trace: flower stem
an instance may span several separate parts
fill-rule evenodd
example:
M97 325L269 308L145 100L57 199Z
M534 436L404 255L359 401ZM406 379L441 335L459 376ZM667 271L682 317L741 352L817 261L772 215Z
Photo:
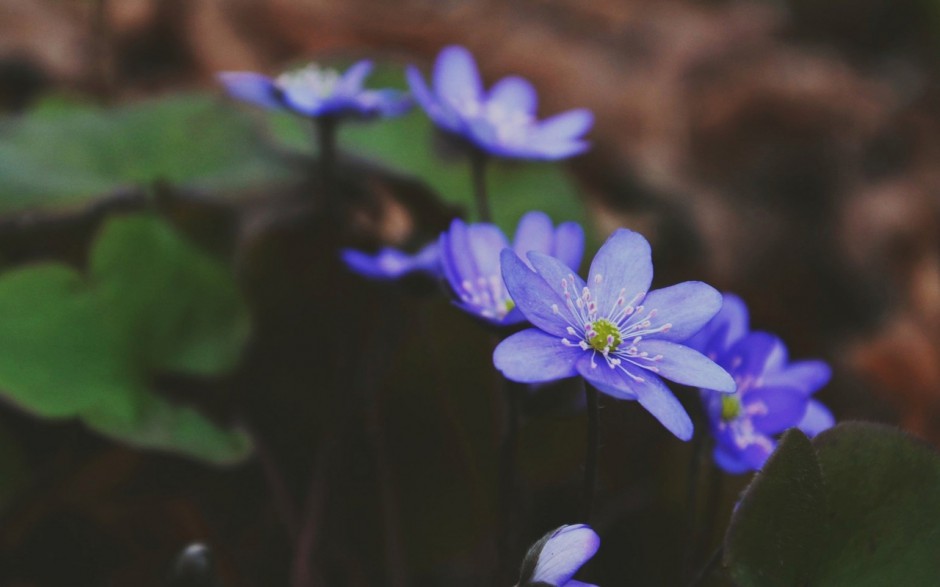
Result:
M484 222L492 222L492 218L489 206L486 185L486 166L488 159L486 153L478 149L473 149L470 156L472 180L476 207L479 221Z
M516 488L515 465L518 443L518 436L520 416L520 402L523 385L504 379L504 391L506 410L505 426L501 446L499 468L499 530L497 546L498 559L497 564L497 582L502 583L510 573L512 544L513 514L516 497Z
M584 476L581 519L585 524L590 524L596 481L599 444L599 400L598 391L588 383L584 382L585 394L587 403L588 424Z
M703 567L689 585L689 587L700 587L711 574L717 564L721 559L723 552L723 544L717 547Z
M318 163L320 179L320 187L325 209L332 213L336 211L338 199L336 180L336 169L337 149L336 145L337 127L337 119L328 116L314 119L319 153Z

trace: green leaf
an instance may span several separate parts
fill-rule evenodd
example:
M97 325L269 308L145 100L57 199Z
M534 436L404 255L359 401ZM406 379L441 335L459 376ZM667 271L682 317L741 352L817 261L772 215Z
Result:
M887 585L934 586L940 574L940 459L932 448L895 429L868 423L845 423L821 434L810 445L800 431L791 431L745 493L733 517L725 540L726 558L735 581L742 586L791 585L814 585L838 587L873 587ZM822 476L812 473L817 467Z
M100 433L133 445L173 451L219 463L238 460L246 455L250 445L241 433L222 429L190 408L174 406L149 388L154 376L165 371L211 377L234 367L249 332L247 310L228 271L192 246L156 217L140 215L113 219L104 226L92 250L87 276L63 265L49 263L11 271L0 277L0 342L6 350L0 357L0 388L8 399L30 412L46 418L78 417Z
M777 449L748 488L745 498L739 504L728 531L726 546L726 563L731 565L734 579L742 585L782 586L805 585L814 569L822 535L818 527L825 522L825 499L822 474L811 443L803 433L794 429L786 433Z
M0 212L78 204L119 189L148 184L159 179L207 190L231 189L260 184L289 176L288 167L264 143L246 112L232 107L211 96L198 94L179 94L168 97L110 109L58 102L40 107L22 117L0 120Z

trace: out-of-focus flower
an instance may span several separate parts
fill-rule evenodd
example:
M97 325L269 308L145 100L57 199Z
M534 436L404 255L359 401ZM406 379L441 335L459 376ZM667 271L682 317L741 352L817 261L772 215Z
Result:
M405 73L413 95L434 123L443 130L462 137L486 153L500 157L540 160L555 160L573 156L586 150L590 144L581 138L593 125L593 114L587 109L570 110L542 121L536 119L537 97L534 87L526 80L516 76L509 76L496 83L488 92L484 91L474 59L468 50L459 46L449 46L440 51L434 67L432 89L428 87L418 69L410 65Z
M736 385L727 372L705 356L681 343L703 327L720 310L721 294L702 282L687 282L649 292L653 271L649 244L639 233L619 228L600 249L592 262L587 284L556 258L536 252L528 253L529 267L513 254L502 253L502 273L505 284L518 309L535 326L506 338L494 351L494 365L510 380L533 383L580 375L600 391L619 399L636 400L682 441L690 439L694 428L687 413L660 377L679 383L731 393Z
M509 325L523 322L525 318L516 307L503 282L500 269L500 252L510 247L508 239L497 226L487 223L467 224L456 218L439 239L443 274L456 297L455 304L466 312L497 325ZM575 222L564 222L555 227L545 213L533 211L526 214L520 219L510 252L517 261L531 251L554 255L570 270L576 270L583 256L584 236L582 228Z
M364 60L356 63L343 74L333 69L322 68L314 63L299 69L286 72L273 79L258 73L250 72L221 72L217 77L232 97L266 108L289 110L300 115L313 118L332 117L349 117L366 118L378 116L395 116L405 113L411 106L411 100L401 91L390 89L371 90L363 88L363 83L373 67L372 61Z
M704 388L701 393L709 418L711 431L716 441L713 455L717 465L727 472L737 474L760 469L776 446L775 436L793 426L812 436L832 426L835 421L830 411L811 396L829 381L832 372L825 362L818 360L788 362L787 349L779 338L766 332L747 332L747 308L741 300L732 294L725 294L722 309L710 323L685 343L712 358L732 375L737 385L736 393L729 395L720 395Z
M415 273L423 273L436 278L440 273L440 258L438 244L436 240L412 255L391 247L382 248L376 254L369 254L358 250L346 248L341 251L341 256L345 264L354 272L369 279L384 281L393 281Z
M518 587L525 587L539 585L548 585L554 587L596 587L572 578L583 565L594 556L600 545L600 538L588 525L579 524L562 526L544 536L529 549L523 562Z

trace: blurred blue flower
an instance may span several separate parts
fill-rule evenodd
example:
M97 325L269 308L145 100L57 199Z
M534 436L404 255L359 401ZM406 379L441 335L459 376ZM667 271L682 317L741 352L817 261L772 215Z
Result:
M494 351L494 364L507 378L515 381L533 383L580 375L600 391L619 399L636 400L682 441L691 438L694 427L687 413L660 377L679 383L732 393L736 385L727 372L705 356L681 343L699 330L720 310L721 294L702 282L687 282L649 292L653 271L649 244L639 233L619 228L600 249L592 262L587 284L556 258L537 252L528 253L531 269L514 254L502 253L502 275L509 293L523 315L535 326L504 339Z
M449 230L441 235L439 241L443 274L456 297L455 304L465 311L496 325L510 325L522 322L525 318L516 307L505 286L500 270L500 252L510 247L508 239L497 226L487 223L466 224L461 219L454 219ZM532 211L520 218L511 252L516 260L530 251L535 251L556 256L564 266L577 270L583 254L584 232L576 222L564 222L554 228L550 218L542 212Z
M423 273L436 278L440 273L440 258L438 244L435 240L413 255L391 247L382 248L376 254L370 254L357 250L348 248L341 250L341 257L349 269L365 278L382 281L393 281L415 273Z
M438 54L433 73L433 91L427 85L417 68L410 65L405 73L414 97L437 126L446 131L464 138L484 152L498 157L542 160L555 160L573 156L586 150L590 144L581 138L593 125L593 114L587 109L570 110L539 122L536 117L537 96L534 88L526 79L511 75L496 83L488 92L484 91L474 59L467 49L459 46L448 46Z
M595 587L595 586L572 579L579 569L594 556L600 545L600 537L588 526L583 524L562 526L544 536L530 548L523 562L518 587L541 585L548 585L554 587Z
M737 385L736 393L729 395L720 395L704 388L701 393L709 418L711 431L716 441L713 456L717 465L728 473L737 474L760 469L776 446L775 436L789 428L796 426L811 437L832 426L835 421L830 411L811 396L829 381L832 372L826 363L818 360L788 362L786 346L779 338L766 332L747 332L747 308L741 300L732 294L725 294L722 309L706 327L686 343L712 358L732 375Z
M372 61L364 60L354 64L344 74L312 64L293 71L286 72L273 79L258 73L250 72L221 72L217 77L232 97L259 106L272 109L285 109L300 115L313 118L328 117L350 117L367 118L377 116L396 116L407 112L412 104L410 98L403 92L391 89L372 90L363 88L363 83L373 67Z

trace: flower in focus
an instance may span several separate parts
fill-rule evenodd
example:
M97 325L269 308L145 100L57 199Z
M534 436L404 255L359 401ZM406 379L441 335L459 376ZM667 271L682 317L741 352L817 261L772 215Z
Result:
M455 304L472 315L480 317L496 325L509 325L523 322L525 318L516 307L503 281L500 269L500 252L510 247L507 238L497 226L487 223L466 224L461 219L454 219L449 230L440 235L440 252L443 274L456 297ZM518 260L531 251L554 255L570 270L577 270L583 254L584 232L576 222L566 222L554 227L549 217L541 212L529 212L519 220L511 253Z
M720 310L721 294L702 282L687 282L649 292L653 271L649 244L639 233L619 228L600 249L591 264L588 281L584 281L559 260L538 252L528 253L529 266L513 254L502 253L502 273L505 284L518 309L535 326L508 337L494 351L494 365L510 380L532 383L548 381L579 375L600 391L619 399L636 400L682 441L692 438L693 426L688 414L661 379L723 392L734 392L735 384L728 372L700 353L680 343L702 328Z
M737 385L736 393L729 395L720 395L708 390L702 390L702 398L705 404L716 445L713 454L716 464L728 473L737 474L760 469L776 446L775 436L789 428L796 426L811 437L832 426L835 421L830 411L811 396L829 381L832 372L825 362L818 360L788 362L787 349L779 337L763 332L747 332L747 310L740 298L725 293L725 301L721 311L701 332L687 342L715 360L731 374Z
M327 117L352 117L365 118L377 116L395 116L405 113L411 106L411 101L403 92L391 89L372 90L362 88L365 80L374 65L367 59L354 64L344 74L312 64L296 70L286 72L273 79L258 73L250 72L222 72L217 77L232 97L259 106L272 109L286 109L303 116L314 118Z
M590 145L581 137L593 125L593 114L585 109L571 110L542 121L536 119L537 96L534 88L526 79L511 75L496 83L488 92L484 91L474 59L467 49L459 46L448 46L440 52L434 65L432 89L428 87L419 71L411 65L405 74L414 97L436 125L445 131L464 138L484 152L500 157L541 160L557 160L584 152Z
M438 244L435 240L413 255L391 247L382 248L376 254L370 254L354 249L343 249L340 254L344 262L350 270L366 278L381 281L393 281L415 273L423 273L435 278L440 272L440 260Z
M545 585L556 587L595 587L586 583L571 579L583 565L594 556L600 545L600 538L588 525L579 524L562 526L544 536L529 549L523 562L518 587Z

